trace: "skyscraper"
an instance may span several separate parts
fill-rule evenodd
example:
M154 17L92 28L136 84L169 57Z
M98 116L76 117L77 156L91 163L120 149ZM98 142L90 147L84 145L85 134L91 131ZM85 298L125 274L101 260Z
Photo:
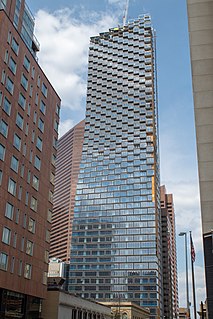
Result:
M0 2L0 107L0 317L25 318L39 317L40 305L40 300L45 297L48 262L48 258L50 234L54 171L54 162L56 155L55 143L57 139L57 131L59 119L60 99L37 63L36 53L39 49L39 45L34 36L34 19L24 0L5 0Z
M76 190L81 159L84 133L84 121L82 121L73 128L62 137L59 140L57 144L57 153L56 168L53 211L52 220L52 224L50 242L50 258L54 257L60 259L65 262L69 262L70 258L70 250L72 231L72 226L74 209Z
M122 27L116 27L91 38L89 54L87 98L85 129L81 164L74 212L69 289L78 293L83 297L99 300L113 300L118 302L125 299L150 308L151 314L150 319L160 318L162 311L161 237L161 231L158 150L158 135L155 56L155 35L149 15L144 15Z
M198 162L200 193L201 207L202 225L204 248L204 252L207 294L207 300L208 314L209 318L213 318L213 213L213 173L213 97L213 21L213 0L187 0L188 10L188 15L190 39L191 60L192 68L192 76L194 99L195 120L197 144Z
M162 249L163 271L163 285L164 311L163 311L165 319L169 319L178 318L179 307L178 296L178 286L177 267L176 244L175 216L173 198L173 194L167 194L165 186L164 185L160 187L161 201L161 213L162 235Z

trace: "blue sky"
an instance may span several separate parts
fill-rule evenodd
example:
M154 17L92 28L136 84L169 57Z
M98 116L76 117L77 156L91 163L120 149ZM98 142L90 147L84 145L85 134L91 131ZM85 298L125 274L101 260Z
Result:
M168 192L174 194L176 217L177 232L192 230L197 254L196 267L197 301L205 298L200 215L195 137L193 105L187 19L186 0L130 0L128 19L136 18L139 14L150 13L152 17L153 25L157 33L157 52L160 140L161 170L161 182L166 185ZM83 118L85 113L85 104L87 65L87 58L89 37L116 25L121 24L126 0L62 0L58 1L52 0L28 0L27 2L31 10L36 17L36 35L41 44L41 51L39 55L39 60L41 65L61 97L62 103L60 132L62 134ZM183 238L177 237L180 305L185 306L185 288L183 242Z

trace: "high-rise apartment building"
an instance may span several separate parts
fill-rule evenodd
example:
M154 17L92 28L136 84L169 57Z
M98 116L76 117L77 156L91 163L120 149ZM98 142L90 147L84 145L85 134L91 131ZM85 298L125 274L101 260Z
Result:
M55 181L53 213L52 218L52 225L50 241L50 257L58 258L68 263L70 259L70 250L72 231L72 226L74 210L76 190L81 159L84 133L84 121L82 121L73 128L62 137L59 140L57 144L57 149L56 170Z
M46 290L50 234L54 173L55 169L54 164L56 153L57 130L59 119L60 99L37 63L36 53L39 49L39 45L33 34L34 28L34 19L24 0L1 0L0 5L0 318L39 318L40 299L45 297Z
M203 237L206 279L207 295L207 305L209 318L213 318L213 212L213 136L213 40L213 0L187 0L188 10L188 15L190 39L191 58L192 70L192 76L194 99L195 120L197 144L200 192Z
M167 194L165 186L164 185L160 187L161 210L162 238L162 243L163 279L163 299L164 311L163 311L165 319L174 319L178 318L179 309L178 294L178 286L177 267L176 244L175 216L173 198L173 194Z
M109 300L119 301L126 300L133 301L141 306L149 307L151 314L150 319L161 318L162 309L161 229L158 151L158 140L155 63L155 36L149 15L144 15L122 27L113 28L94 37L90 41L86 117L82 157L77 187L74 213L69 281L69 290L79 293L82 297L105 301Z

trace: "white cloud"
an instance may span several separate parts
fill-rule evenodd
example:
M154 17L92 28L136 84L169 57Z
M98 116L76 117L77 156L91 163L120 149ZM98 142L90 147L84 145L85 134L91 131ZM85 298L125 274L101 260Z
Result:
M117 18L112 14L98 14L95 12L84 12L83 7L78 20L74 16L74 12L67 8L56 11L52 13L42 10L38 10L36 17L36 34L41 44L41 50L39 54L39 62L44 71L58 93L62 100L62 107L71 110L66 112L66 119L63 118L63 111L59 128L59 136L63 135L67 131L77 122L84 117L87 75L88 51L90 37L98 34L102 31L108 30L111 27L118 24ZM84 19L82 17L87 15L90 18ZM79 112L83 114L79 117ZM81 21L88 21L84 23Z
M119 24L116 15L103 13L99 14L95 12L85 12L84 8L79 14L79 20L74 17L74 11L67 8L56 11L52 13L43 10L39 10L36 15L36 34L41 44L41 50L39 54L39 63L45 72L50 81L62 100L62 108L71 110L66 112L66 119L63 118L63 111L59 128L60 136L63 134L81 119L84 119L87 73L88 53L89 41L91 36L98 35L101 31L105 31L114 25ZM82 18L88 16L87 20ZM79 117L79 112L83 114ZM81 21L88 21L84 23Z
M89 40L91 36L96 35L103 30L107 30L116 23L116 19L111 15L107 15L103 14L98 16L95 13L96 19L95 23L82 23L74 18L74 12L67 8L66 9L55 11L54 13L50 13L43 10L39 10L36 16L36 34L41 44L41 51L39 54L39 62L58 93L62 99L62 105L73 110L78 109L84 109L85 105L83 105L86 92L86 80Z
M59 138L61 137L74 126L74 121L70 119L66 119L68 120L62 121L60 122L59 131Z

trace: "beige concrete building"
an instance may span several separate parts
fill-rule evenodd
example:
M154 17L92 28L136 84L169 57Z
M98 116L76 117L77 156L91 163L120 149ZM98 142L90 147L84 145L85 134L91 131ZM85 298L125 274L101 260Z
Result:
M191 57L193 86L194 100L195 118L197 140L198 162L200 186L200 192L204 247L206 273L207 295L207 299L209 318L213 318L213 249L212 245L213 227L213 139L213 0L187 0L190 40Z
M86 319L111 319L111 308L101 304L91 301L83 299L72 294L67 293L63 291L61 291L56 288L56 290L49 290L47 294L47 299L43 301L42 308L42 314L41 318L44 319Z
M148 308L144 308L132 302L122 302L117 301L113 302L100 302L104 305L111 307L112 317L112 318L117 319L146 319L150 318L150 312Z
M180 309L179 307L179 319L188 319L189 317L187 310L187 308L185 308L181 307Z

